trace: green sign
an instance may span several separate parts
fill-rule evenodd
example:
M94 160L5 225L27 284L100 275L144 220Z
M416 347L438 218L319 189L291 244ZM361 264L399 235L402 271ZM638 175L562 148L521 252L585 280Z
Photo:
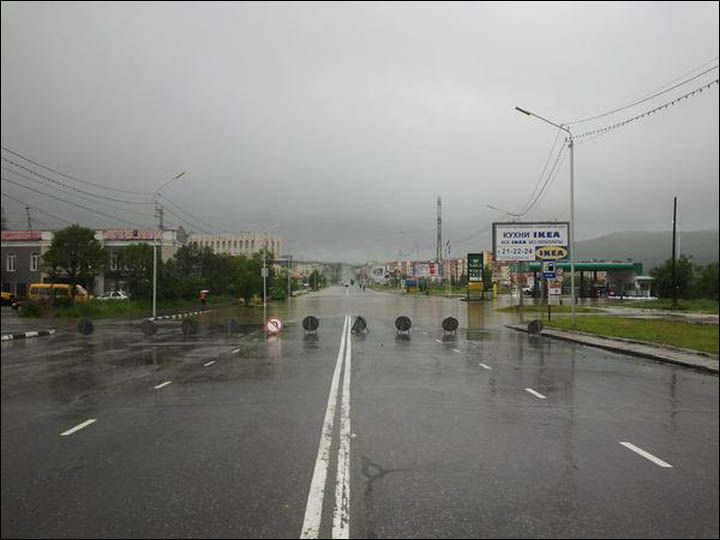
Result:
M483 282L483 277L484 257L483 253L468 253L468 282Z

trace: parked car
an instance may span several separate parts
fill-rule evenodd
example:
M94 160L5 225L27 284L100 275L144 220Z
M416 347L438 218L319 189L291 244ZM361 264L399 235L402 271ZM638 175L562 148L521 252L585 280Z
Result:
M532 296L534 293L534 287L528 286L524 287L522 289L523 294L530 296Z
M117 300L128 300L129 296L126 292L122 291L108 291L96 297L96 300L100 301Z

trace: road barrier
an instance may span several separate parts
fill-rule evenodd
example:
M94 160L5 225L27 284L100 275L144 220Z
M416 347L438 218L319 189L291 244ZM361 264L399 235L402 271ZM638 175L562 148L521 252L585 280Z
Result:
M543 329L543 324L539 319L535 319L531 321L530 321L527 326L528 332L531 334L537 335L541 333Z
M141 329L145 336L150 336L156 334L158 329L158 325L152 321L148 319L142 321L141 325Z
M398 332L398 333L403 332L409 332L410 328L411 328L412 324L411 320L406 316L399 316L395 321L395 326Z
M81 319L78 323L78 331L83 335L88 335L92 334L94 330L94 326L92 322L88 319Z
M53 335L57 331L54 329L49 330L31 331L26 332L10 334L2 334L2 341L7 341L21 339Z
M351 329L353 333L362 334L360 333L369 332L366 320L361 316L357 316L357 317Z
M448 317L442 321L442 326L443 330L447 333L455 333L459 325L458 320L453 317Z
M305 332L316 332L319 326L319 321L316 317L312 316L307 316L302 320L302 325Z
M198 330L199 326L198 322L193 319L186 319L182 321L181 326L182 332L184 336L188 336L196 334Z
M233 318L229 319L225 319L225 331L227 335L239 333L241 328L239 323L236 319Z

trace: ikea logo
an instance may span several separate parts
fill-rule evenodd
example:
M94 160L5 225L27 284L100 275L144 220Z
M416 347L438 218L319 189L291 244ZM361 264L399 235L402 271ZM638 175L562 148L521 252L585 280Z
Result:
M543 260L550 260L563 259L568 257L568 251L565 247L561 246L543 246L536 249L536 258Z

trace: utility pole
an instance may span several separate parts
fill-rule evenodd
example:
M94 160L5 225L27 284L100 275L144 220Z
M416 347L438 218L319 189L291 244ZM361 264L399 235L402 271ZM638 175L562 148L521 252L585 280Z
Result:
M672 283L673 305L673 309L677 309L677 293L676 264L676 233L677 211L677 197L674 197L673 212L673 223L672 266Z
M438 269L441 274L441 280L445 277L442 266L443 253L442 252L443 247L442 242L442 200L439 195L437 198L437 227L436 250L436 260L438 265Z
M28 206L25 207L27 215L28 228L31 232L33 230L32 227L32 225L30 213L30 207Z

